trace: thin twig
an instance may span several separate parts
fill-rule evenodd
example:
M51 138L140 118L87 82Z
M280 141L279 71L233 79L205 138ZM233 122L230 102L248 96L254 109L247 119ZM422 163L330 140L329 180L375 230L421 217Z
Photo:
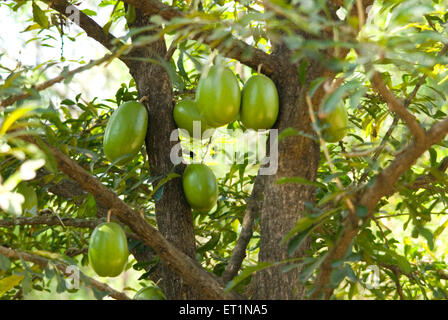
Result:
M101 64L111 59L115 58L115 54L107 54L100 59L92 61L86 65L82 66L70 71L64 71L58 76L54 78L44 82L32 87L29 91L34 91L32 92L40 91L44 90L52 86L57 83L61 82L66 79L71 77L76 74L84 71ZM34 94L30 92L23 92L23 93L11 96L5 99L0 102L0 110L5 107L9 106L18 101L26 99L32 96Z
M391 111L395 112L406 124L417 143L421 143L424 139L425 135L424 129L420 125L416 117L407 110L407 106L401 101L388 89L381 76L379 72L374 72L374 73L371 79L371 82L374 87L381 95L386 101Z
M364 11L363 5L361 0L356 0L357 13L358 13L359 30L360 32L365 24L365 20Z
M237 274L241 267L243 261L246 256L246 252L247 246L252 236L253 232L255 218L261 209L263 199L264 183L264 176L258 175L254 184L251 196L248 201L246 211L243 220L240 234L228 263L221 277L224 284L225 284L232 280Z

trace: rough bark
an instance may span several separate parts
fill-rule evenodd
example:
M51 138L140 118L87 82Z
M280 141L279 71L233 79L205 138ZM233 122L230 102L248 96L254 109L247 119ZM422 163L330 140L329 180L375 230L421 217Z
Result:
M315 202L314 187L297 184L275 184L279 178L299 176L311 180L315 180L320 156L318 143L304 136L298 135L280 141L278 147L278 170L275 175L267 176L265 184L264 199L260 222L261 232L259 262L276 262L291 258L287 253L286 245L281 245L282 238L294 227L296 222L303 214L304 207L306 202ZM299 80L297 66L293 66L288 63L288 50L282 46L278 46L275 53L283 63L276 71L272 77L278 89L280 101L280 112L276 127L281 131L290 127L308 134L313 134L312 128L305 101L306 90L310 82L317 77L322 75L323 71L316 62L310 62L307 73L307 77L303 86ZM303 299L303 287L299 282L300 268L296 268L286 273L281 271L284 265L260 271L255 277L255 299ZM302 256L303 251L298 251L294 257Z
M170 150L178 142L170 142L171 132L176 129L172 114L174 106L173 101L173 91L167 71L163 66L140 61L130 64L130 71L136 82L140 98L145 96L149 98L144 102L149 112L149 123L146 140L146 147L148 155L151 175L160 175L165 176L174 170L170 157ZM195 253L195 242L193 222L191 210L184 197L182 188L181 179L174 179L164 185L162 198L155 203L157 225L161 233L172 243L186 254L194 259ZM161 262L158 273L161 279L159 284L169 299L193 299L197 296L190 287L185 284L180 277L167 267L165 263ZM162 38L146 47L137 50L132 54L140 58L161 59L167 54L166 41ZM134 26L143 26L148 25L148 19L138 14ZM183 167L178 167L175 172L182 173ZM158 181L155 181L153 185L157 185Z

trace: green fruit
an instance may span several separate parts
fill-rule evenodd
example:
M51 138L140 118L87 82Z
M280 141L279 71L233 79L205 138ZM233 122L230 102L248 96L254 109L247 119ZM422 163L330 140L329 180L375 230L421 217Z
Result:
M188 131L190 137L194 137L193 126L193 121L200 121L201 127L200 133L202 138L202 136L205 130L210 129L203 117L202 118L200 114L195 101L189 100L183 100L176 104L174 108L173 115L176 125L181 129Z
M263 75L255 75L248 80L244 86L242 93L241 114L240 112L241 121L246 128L257 130L262 129L270 129L276 122L279 110L279 102L278 93L275 85L271 79Z
M218 189L216 177L210 168L204 164L189 164L185 170L183 176L183 189L187 200L191 207L196 210L202 212L209 212L216 204L218 196Z
M38 202L37 195L35 191L32 187L27 184L22 182L17 186L16 191L21 194L22 194L25 199L23 204L22 202L22 210L23 212L30 211L35 207L37 208Z
M326 114L321 121L321 127L323 128L322 135L325 141L330 142L337 142L343 139L347 135L348 119L347 112L345 106L341 103L335 107L332 111Z
M109 222L107 223L102 223L95 228L91 236L89 244L88 255L90 264L94 270L99 276L106 277L114 277L119 275L123 270L127 262L129 253L128 249L126 236L120 225L114 222Z
M140 150L144 142L147 128L148 118L148 114L146 109L143 104L135 101L128 101L119 106L114 112L109 120L105 130L103 142L104 152L107 158L112 162L123 156L116 164L119 165L123 165L130 161Z
M222 66L212 66L208 73L200 79L196 93L196 100L198 109L201 114L210 127L220 127L236 120L240 110L241 96L240 90L237 79L233 73L229 68Z
M162 290L157 286L155 285L151 285L146 287L139 290L135 295L133 299L136 300L166 300L166 297Z

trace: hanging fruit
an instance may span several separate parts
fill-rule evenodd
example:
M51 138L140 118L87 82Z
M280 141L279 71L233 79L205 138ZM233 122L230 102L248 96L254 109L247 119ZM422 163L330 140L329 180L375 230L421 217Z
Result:
M148 114L144 105L136 101L128 101L119 106L117 110L114 111L107 124L104 135L103 142L104 153L111 162L117 161L115 165L124 165L134 158L140 150L143 144L145 139L148 121Z
M194 209L201 212L208 212L216 205L218 196L218 189L216 177L211 169L206 164L191 164L186 167L183 176L183 189L187 200L190 206Z
M189 100L184 100L177 103L174 108L173 115L176 124L178 128L186 130L189 133L190 137L198 138L202 138L203 133L208 129L210 129L205 120L200 114L195 101ZM200 122L201 129L200 131L201 137L194 137L194 133L193 129L194 121Z
M270 129L276 122L279 110L279 101L277 89L273 81L269 78L261 74L252 76L245 84L242 91L242 98L240 118L241 122L246 128L255 130L264 129Z
M232 122L236 120L240 111L241 95L237 78L229 68L219 65L211 67L206 75L202 76L199 81L198 87L196 93L196 100L198 109L200 113L209 126L216 128Z
M99 276L106 277L114 277L121 274L127 262L129 253L128 249L126 236L120 225L114 222L107 222L99 225L95 228L91 236L89 244L88 255L90 264L94 270Z
M341 140L346 136L348 129L348 117L346 109L344 103L339 103L341 104L336 105L332 111L325 113L320 117L322 130L322 135L323 139L327 142L337 142Z

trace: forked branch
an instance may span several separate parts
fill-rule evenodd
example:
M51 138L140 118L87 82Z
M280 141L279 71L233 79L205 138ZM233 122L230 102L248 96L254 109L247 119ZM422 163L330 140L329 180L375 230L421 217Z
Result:
M346 220L343 225L343 233L333 246L329 251L321 265L319 272L315 281L315 288L310 298L317 299L323 294L324 298L328 299L332 294L334 289L327 286L330 281L332 270L333 272L332 263L343 258L347 252L352 242L357 235L363 225L369 222L372 218L375 212L376 206L382 197L391 195L397 190L393 187L400 177L416 162L418 158L432 146L442 140L448 133L448 118L433 125L430 130L426 133L422 141L418 144L415 140L410 144L383 170L374 178L374 183L370 186L364 188L358 193L359 199L357 205L365 207L368 213L362 220L359 216L356 221Z

